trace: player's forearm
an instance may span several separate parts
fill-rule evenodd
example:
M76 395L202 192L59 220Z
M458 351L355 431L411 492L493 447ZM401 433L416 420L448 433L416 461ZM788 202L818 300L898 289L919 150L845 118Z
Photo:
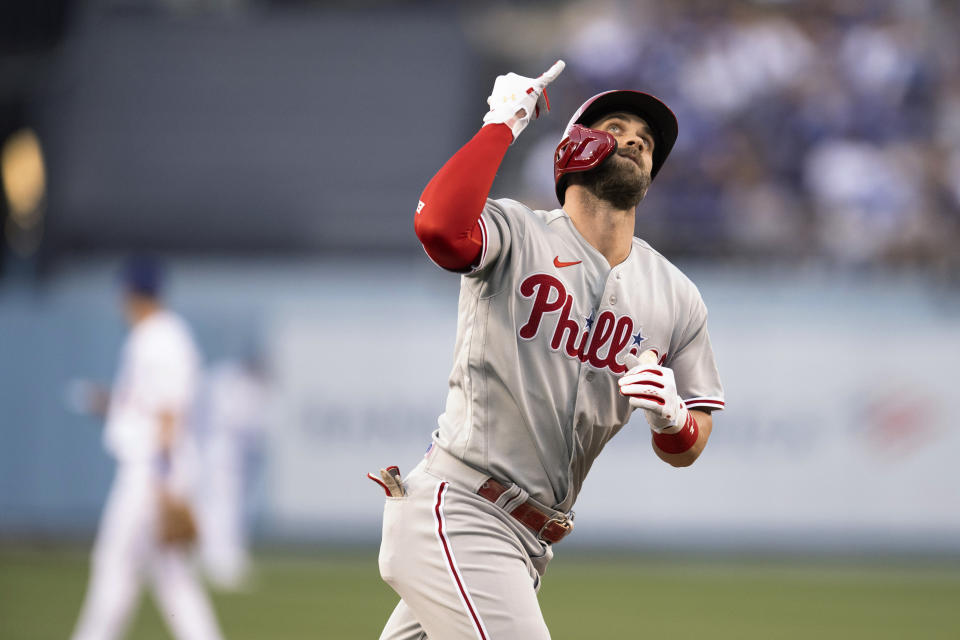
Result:
M178 421L177 415L171 411L162 411L158 415L159 430L157 440L157 457L155 461L157 471L161 478L165 480L169 478L172 466L172 453L174 444L177 437Z
M690 448L678 453L672 453L661 448L657 443L658 434L652 434L652 446L657 456L662 460L675 467L686 467L692 465L704 449L712 431L712 416L708 413L696 410L690 410L689 414L696 421L698 434L695 441Z
M164 411L159 414L159 448L161 455L169 456L170 452L177 437L178 425L178 416L173 411Z
M477 261L483 247L483 236L479 221L495 177L503 158L513 139L510 127L504 124L492 124L484 127L446 163L430 181L421 196L415 220L415 231L426 252L438 265L451 270L465 270Z

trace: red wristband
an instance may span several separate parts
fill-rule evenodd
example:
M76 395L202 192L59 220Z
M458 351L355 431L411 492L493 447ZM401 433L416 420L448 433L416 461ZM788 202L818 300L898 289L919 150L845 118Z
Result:
M698 425L692 414L688 410L686 421L682 429L676 433L670 434L654 433L653 440L657 447L666 453L673 454L677 454L682 453L690 449L697 441L699 434L699 430Z

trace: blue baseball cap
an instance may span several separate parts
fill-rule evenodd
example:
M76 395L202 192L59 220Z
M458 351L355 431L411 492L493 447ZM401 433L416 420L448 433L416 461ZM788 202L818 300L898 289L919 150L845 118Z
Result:
M163 287L164 281L164 270L162 262L154 256L144 255L134 255L125 260L121 274L121 280L126 292L147 297L158 297Z

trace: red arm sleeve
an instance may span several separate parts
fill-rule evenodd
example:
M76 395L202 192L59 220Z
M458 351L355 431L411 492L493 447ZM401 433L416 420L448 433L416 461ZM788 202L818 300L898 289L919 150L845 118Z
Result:
M454 271L465 271L479 259L483 246L482 236L479 221L499 166L513 139L511 129L503 123L484 127L443 166L427 185L420 199L414 225L417 236L431 259L443 268Z

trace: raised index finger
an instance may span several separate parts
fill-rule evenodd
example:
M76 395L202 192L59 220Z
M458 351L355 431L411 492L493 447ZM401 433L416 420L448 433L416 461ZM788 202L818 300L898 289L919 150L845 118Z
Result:
M565 62L562 60L558 60L546 71L537 78L538 83L540 88L543 89L558 77L565 67Z

